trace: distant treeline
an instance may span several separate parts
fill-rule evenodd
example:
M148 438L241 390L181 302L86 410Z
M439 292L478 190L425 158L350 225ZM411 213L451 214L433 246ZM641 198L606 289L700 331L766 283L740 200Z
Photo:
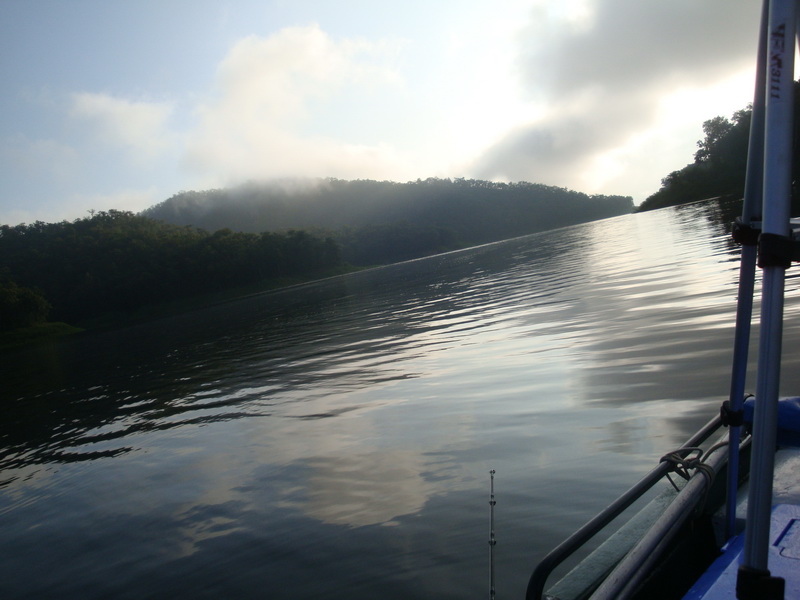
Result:
M139 215L112 210L70 222L0 225L0 331L38 323L47 318L79 324L99 316L134 311L142 307L285 277L305 277L352 265L384 264L585 221L628 213L632 208L631 197L591 196L559 188L525 183L501 184L482 181L429 179L406 184L388 182L327 180L261 185L251 184L232 189L181 193Z
M681 204L712 197L725 196L743 197L745 180L750 125L752 117L752 105L733 113L732 120L719 116L703 122L704 139L697 142L698 149L694 156L694 162L662 179L660 190L643 201L638 210L642 211ZM800 127L800 82L795 82L794 127L795 146L798 146ZM800 179L800 153L795 152L792 179L796 184Z
M146 305L181 299L194 295L281 277L314 274L339 266L341 261L337 244L332 239L321 239L302 231L253 234L221 229L212 234L196 228L176 226L131 213L111 210L72 222L23 224L16 226L0 225L0 330L7 330L40 322L48 316L55 320L77 323L103 314L132 311Z
M335 179L252 183L229 189L181 192L144 212L146 216L179 225L190 225L210 230L222 228L250 232L301 229L332 237L340 245L344 261L358 265L389 263L588 221L630 213L633 207L632 197L589 195L561 188L524 182L507 184L479 180L430 178L406 183L365 180L348 181Z

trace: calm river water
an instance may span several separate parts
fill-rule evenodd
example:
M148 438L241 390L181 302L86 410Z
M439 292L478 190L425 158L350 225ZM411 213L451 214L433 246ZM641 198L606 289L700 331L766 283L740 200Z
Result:
M88 334L3 359L3 418L0 427L0 598L385 598L484 598L488 596L489 469L496 469L497 598L520 598L535 562L712 416L727 392L738 258L720 205L707 203L616 218L368 271L257 296L118 331ZM788 280L786 359L793 365L798 360L798 280ZM800 390L800 369L784 368L784 391Z

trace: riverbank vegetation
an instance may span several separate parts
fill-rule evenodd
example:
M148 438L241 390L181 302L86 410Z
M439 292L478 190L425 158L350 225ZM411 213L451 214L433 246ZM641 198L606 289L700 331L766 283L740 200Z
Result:
M733 113L731 120L719 115L703 123L704 139L697 142L698 148L694 156L694 161L683 168L672 172L662 179L661 188L641 203L638 210L643 211L687 203L707 198L729 196L742 198L744 193L749 134L752 115L752 105ZM800 82L795 82L794 128L795 146L800 135ZM795 183L800 181L800 153L795 152L792 179Z
M139 215L115 210L96 212L72 222L0 225L0 330L26 330L30 332L48 320L91 326L126 321L133 314L148 314L153 307L185 306L189 298L213 298L232 290L256 290L327 275L362 266L385 264L558 227L631 212L632 198L616 196L590 196L560 188L527 183L507 184L470 180L431 179L407 183L329 180L244 185L234 189L181 193Z
M13 280L0 280L0 332L10 331L16 329L30 327L44 323L52 307L48 301L36 290L16 284Z
M145 306L178 301L195 296L272 280L314 276L342 267L338 246L333 240L320 238L303 231L251 234L224 229L211 233L196 228L171 225L132 213L112 210L74 221L49 224L37 222L30 225L0 226L0 309L3 315L2 328L8 330L40 324L47 318L79 325L103 315L109 316L129 314Z
M71 222L0 225L0 332L14 331L14 339L62 333L66 330L45 326L47 320L92 327L125 322L231 297L378 264L386 264L560 226L630 212L633 199L622 197L590 196L557 188L528 184L499 184L477 181L432 179L409 184L365 181L295 182L293 190L282 184L243 186L235 189L204 192L184 192L140 215L116 210L97 212Z

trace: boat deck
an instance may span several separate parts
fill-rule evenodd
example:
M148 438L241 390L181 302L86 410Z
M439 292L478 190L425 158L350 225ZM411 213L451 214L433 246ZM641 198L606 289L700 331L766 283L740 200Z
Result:
M770 536L769 567L771 575L785 579L785 598L800 598L800 505L781 504L774 507L771 521ZM732 591L736 588L737 575L744 544L744 533L733 538L723 550L723 554L710 568L685 596L683 600L730 600Z
M785 579L785 598L800 598L800 481L797 476L800 471L800 448L788 448L777 451L776 458L773 491L774 508L771 520L769 566L771 575ZM723 549L723 553L685 596L683 600L728 600L736 586L736 580L744 543L744 533L733 538ZM737 518L744 518L747 508L747 490L743 488L741 499L737 507Z
M773 504L791 504L800 506L800 469L800 447L791 447L778 450L775 457L775 467L773 479L773 491L772 496ZM746 485L741 489L740 500L737 506L737 517L745 517L747 508L747 496L749 489Z

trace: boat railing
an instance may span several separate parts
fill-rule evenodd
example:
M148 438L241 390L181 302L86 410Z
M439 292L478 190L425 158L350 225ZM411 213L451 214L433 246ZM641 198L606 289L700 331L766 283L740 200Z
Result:
M596 535L673 470L673 466L667 462L661 462L637 483L553 550L540 561L530 577L526 594L526 600L542 600L547 580L554 570ZM722 418L718 414L682 445L678 451L699 446L718 430L722 425Z

